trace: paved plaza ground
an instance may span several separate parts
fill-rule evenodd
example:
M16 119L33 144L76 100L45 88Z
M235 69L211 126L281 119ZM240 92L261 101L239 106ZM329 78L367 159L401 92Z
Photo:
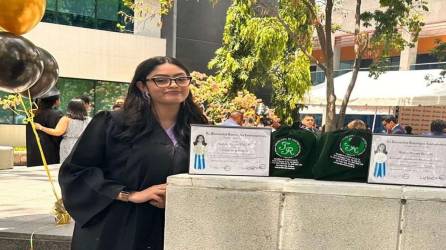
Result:
M73 230L74 222L68 225L56 225L53 217L51 213L55 199L43 167L15 167L14 169L4 170L0 170L0 244L2 249L23 249L18 246L29 246L29 241L33 233L33 240L39 245L44 241L53 245L57 242L66 242L70 240ZM52 175L54 179L59 193L60 191L57 181L57 177L59 166L50 166ZM64 249L59 246L51 249ZM44 249L52 248L48 246Z

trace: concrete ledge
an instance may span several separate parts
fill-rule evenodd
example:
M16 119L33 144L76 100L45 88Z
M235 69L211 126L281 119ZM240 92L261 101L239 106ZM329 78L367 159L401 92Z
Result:
M47 214L40 215L32 215L2 218L0 220L0 249L30 249L31 241L34 248L35 249L55 250L66 249L70 249L71 239L74 223L66 225L56 225L52 216Z
M182 174L168 177L166 216L165 249L300 249L444 249L446 242L446 189L440 188L411 187L358 183L317 181L318 180L259 177L211 176Z
M281 214L282 186L290 179L284 178L249 177L208 176L188 175L176 175L168 178L166 213L165 249L180 249L184 250L193 249L211 249L215 250L224 249L277 249L279 242L280 228L279 223Z
M346 182L325 181L321 181L309 179L294 179L285 184L283 189L285 193L299 193L316 194L331 195L350 196L369 197L392 198L401 198L402 192L402 186L382 185L362 183Z
M265 191L282 191L285 183L290 180L290 178L270 177L261 177L239 176L228 176L206 175L199 175L179 174L181 175L170 176L167 181L168 185L175 186L188 186L192 187L213 188L219 189L238 190Z
M14 152L13 147L9 146L1 146L0 144L0 170L5 169L9 169L13 168L14 158Z
M446 202L446 188L421 187L408 186L404 186L402 189L402 199L415 200L426 200L435 201ZM446 209L445 211L445 217L446 215Z

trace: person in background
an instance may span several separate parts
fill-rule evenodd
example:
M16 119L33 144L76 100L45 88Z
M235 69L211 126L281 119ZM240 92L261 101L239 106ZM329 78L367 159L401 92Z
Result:
M431 136L435 136L442 137L446 136L444 129L446 128L446 124L445 121L441 120L433 120L431 123L430 128L430 132L424 135Z
M383 121L383 125L387 132L387 134L406 134L406 131L402 127L399 123L398 125L397 119L393 116L392 116L385 118Z
M122 109L124 106L124 99L123 97L119 97L114 103L112 107L113 112L114 111Z
M249 117L244 119L244 123L243 126L248 127L255 127L255 119L253 117Z
M224 121L221 125L226 126L242 126L244 121L243 114L242 112L238 111L234 111L233 113L232 111L228 119Z
M123 106L118 104L113 104L112 108L112 112L113 111L121 110Z
M116 111L104 111L96 114L61 167L59 173L59 182L65 207L75 221L71 250L92 250L103 249L112 250L163 249L166 199L166 181L168 176L188 172L188 167L191 137L190 132L191 124L207 124L207 119L195 103L190 89L191 77L187 68L174 58L164 56L147 59L138 65L129 87L123 110Z
M271 127L273 131L275 131L279 129L280 129L281 125L280 123L280 119L278 118L274 119L272 119L272 122Z
M405 126L404 129L406 132L406 134L411 135L413 135L412 130L414 129L412 127L408 125L409 126Z
M366 124L361 120L357 119L355 120L354 120L348 123L347 128L350 129L359 129L366 130L367 128Z
M302 116L301 123L301 128L305 129L312 132L317 132L318 130L316 128L315 124L315 120L313 116L308 114L306 114Z
M86 95L83 95L78 98L79 99L80 99L84 102L85 108L87 112L88 116L89 116L91 111L93 107L92 101L91 97L90 97Z
M39 99L37 99L37 109L34 114L34 122L41 124L46 127L51 128L55 128L59 120L62 118L63 114L58 108L60 104L60 91L55 88L53 88ZM61 138L57 136L52 136L41 131L37 131L39 136L41 145L45 155L46 161L49 164L56 164L60 162L59 151ZM30 123L26 124L26 136L27 158L27 167L35 166L39 166L43 165L40 152Z
M92 118L87 116L87 111L84 102L80 99L73 99L68 103L67 110L67 114L60 119L55 128L49 128L42 125L36 122L36 129L41 131L49 135L56 136L62 136L62 140L60 144L60 162L64 161L70 153L73 147Z

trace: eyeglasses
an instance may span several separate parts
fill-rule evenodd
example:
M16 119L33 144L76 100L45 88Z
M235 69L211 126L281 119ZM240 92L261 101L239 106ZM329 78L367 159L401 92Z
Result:
M191 76L181 76L179 77L172 78L170 77L155 77L148 79L145 80L148 81L153 81L156 85L157 87L166 88L164 87L169 87L172 83L172 81L176 81L174 82L180 87L184 87L188 86L191 82L192 78Z

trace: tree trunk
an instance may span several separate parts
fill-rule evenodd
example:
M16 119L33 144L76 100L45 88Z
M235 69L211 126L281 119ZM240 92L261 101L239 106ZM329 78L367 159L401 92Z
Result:
M354 67L351 80L347 89L343 100L340 109L340 111L337 118L337 126L336 124L337 129L341 129L344 125L346 110L349 100L351 93L355 85L357 79L358 71L359 73L360 58L359 60L355 60L354 64L357 64Z
M326 76L327 84L326 91L327 98L327 102L325 116L326 117L325 124L325 131L327 132L336 130L336 96L334 92L334 76L333 67L328 67L328 64L327 66Z
M360 35L360 18L361 0L356 0L355 23L355 45L354 43L355 58L353 66L352 78L351 79L348 87L345 94L341 105L339 114L337 118L337 129L341 129L344 125L346 110L350 97L355 85L360 67L361 60L364 49L364 44L367 44Z
M332 23L333 1L331 0L327 0L326 4L325 13L326 20L325 21L325 45L326 65L326 69L325 73L327 82L327 87L326 91L327 99L326 113L325 115L326 119L325 126L325 131L329 132L330 131L336 130L336 97L334 89L334 67L333 54L332 31Z

